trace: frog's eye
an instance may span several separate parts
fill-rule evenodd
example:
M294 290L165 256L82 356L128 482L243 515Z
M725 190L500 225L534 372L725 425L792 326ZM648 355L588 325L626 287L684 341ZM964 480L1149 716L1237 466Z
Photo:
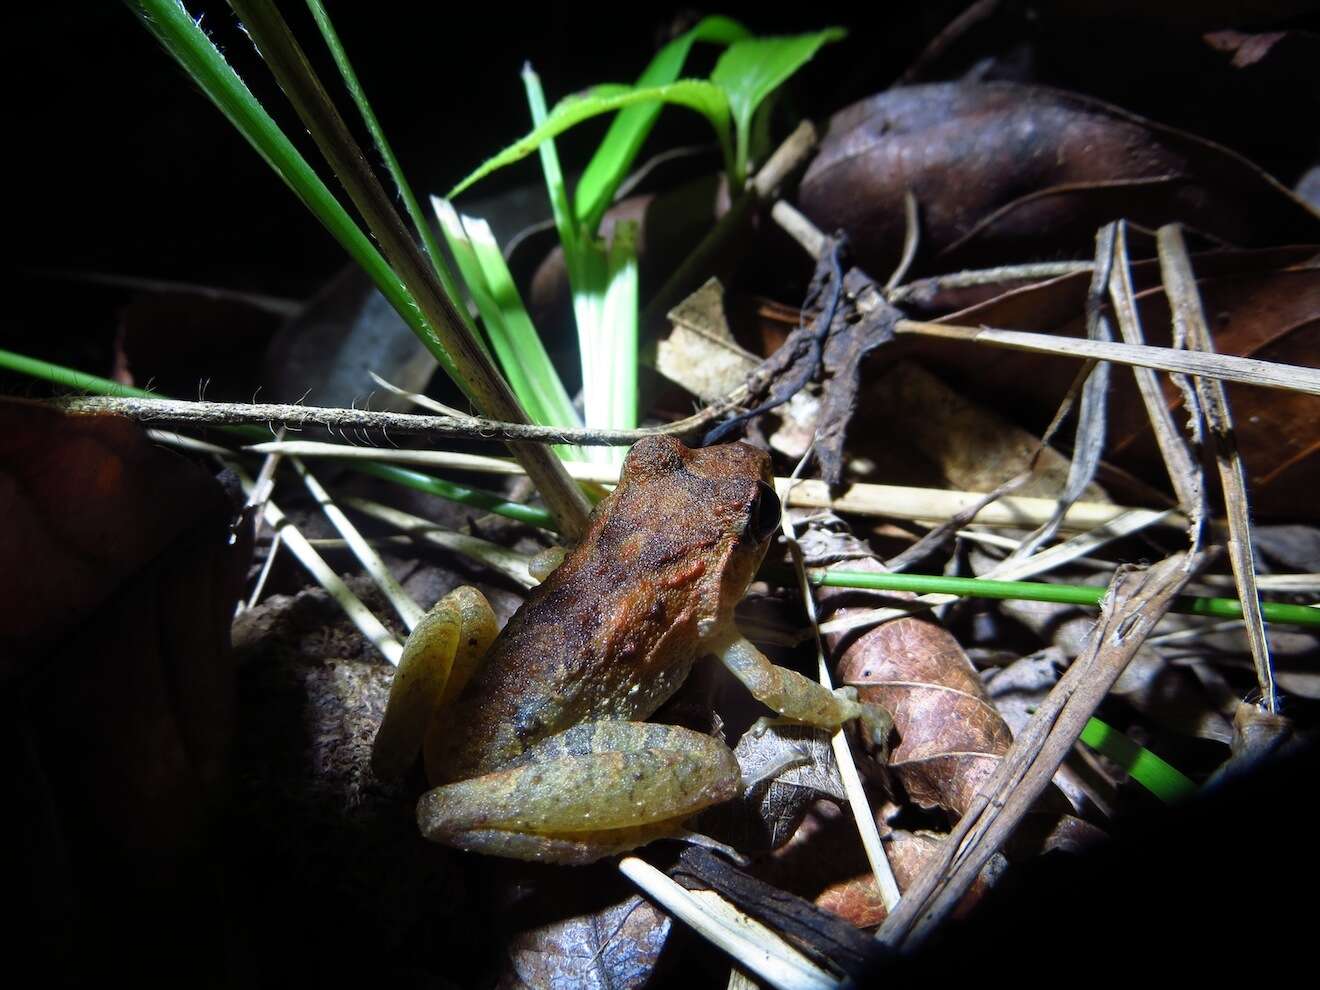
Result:
M749 508L749 531L758 543L769 538L779 526L781 517L781 506L779 498L773 488L763 482L757 482L758 491Z

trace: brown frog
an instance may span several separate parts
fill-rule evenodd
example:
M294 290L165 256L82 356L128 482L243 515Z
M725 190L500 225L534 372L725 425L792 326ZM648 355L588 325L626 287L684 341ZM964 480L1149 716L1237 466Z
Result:
M884 710L858 703L850 688L835 692L767 660L734 626L734 610L765 554L780 515L767 455L743 442L692 450L673 438L655 437L639 441L628 454L617 489L595 508L582 541L528 598L497 638L490 606L474 589L460 589L437 604L409 638L372 756L381 774L405 772L422 749L432 789L420 798L416 814L425 837L469 850L533 860L583 864L682 831L682 822L704 807L732 798L740 789L740 768L723 741L688 729L642 722L672 695L700 656L716 655L758 699L785 717L831 730L859 716L876 743L883 743L891 724Z

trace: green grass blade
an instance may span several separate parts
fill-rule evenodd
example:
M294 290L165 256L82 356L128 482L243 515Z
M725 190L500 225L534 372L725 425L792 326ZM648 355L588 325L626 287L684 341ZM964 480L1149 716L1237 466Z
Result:
M809 579L816 585L886 591L903 591L921 594L944 594L966 597L1039 601L1099 607L1105 588L1039 582L1009 581L913 574L810 570ZM1237 599L1178 596L1170 611L1216 618L1242 618L1241 604ZM1276 602L1262 602L1262 614L1268 621L1320 629L1320 608Z
M1174 804L1181 803L1193 797L1197 791L1195 783L1161 758L1138 744L1125 734L1094 717L1089 720L1080 737L1083 743L1117 763L1136 781L1165 803Z
M616 224L607 257L608 282L603 309L602 335L608 335L610 397L608 421L609 428L632 429L638 425L638 366L639 302L637 249L639 233L639 223L633 221ZM621 464L625 452L624 448L612 448L613 459Z
M349 466L360 473L371 475L461 504L535 526L552 530L558 529L549 510L511 501L496 493L461 485L423 473L392 465L369 462L350 462Z
M342 77L395 184L397 191L430 259L442 286L452 299L461 299L462 295L442 254L433 232L372 109L344 48L322 3L318 0L305 0L330 50Z
M531 154L545 141L588 119L632 106L657 101L683 106L703 114L715 128L730 165L733 151L728 99L720 88L705 80L683 80L663 86L639 88L616 84L597 86L583 94L569 97L557 103L540 126L484 163L451 190L449 198L456 196L484 177Z
M129 0L129 7L232 124L364 270L395 309L455 381L461 381L452 360L419 310L415 300L368 238L268 114L200 28L177 0Z
M433 196L433 203L443 231L485 324L496 358L515 392L533 420L541 425L578 426L581 420L537 333L488 224L479 219L460 216L449 202ZM586 459L585 453L576 446L556 446L561 455L577 460Z
M543 528L556 529L555 521L548 510L510 501L498 493L467 487L423 473L388 465L349 460L345 465L355 471L372 475L452 501ZM160 398L159 394L63 366L6 350L0 349L0 367L77 391L114 396ZM271 432L259 427L233 426L219 429L247 439L268 440Z
M739 190L747 175L751 123L756 110L763 100L811 59L824 44L843 38L847 33L838 27L798 36L757 38L734 42L722 55L711 75L711 82L719 86L727 95L736 131L736 148L733 178Z
M619 111L577 185L575 192L575 211L579 224L590 233L595 233L618 188L630 171L639 152L663 108L660 103L645 103ZM746 28L732 19L716 15L703 18L695 27L671 41L659 51L637 81L636 87L643 88L668 84L677 80L693 44L702 42L726 45L751 36Z
M567 189L553 140L553 134L542 139L537 148L557 230L567 258L571 259L575 253L575 247L580 239L578 225L570 207ZM546 102L539 78L529 63L525 63L521 74L535 131L543 128L547 120Z

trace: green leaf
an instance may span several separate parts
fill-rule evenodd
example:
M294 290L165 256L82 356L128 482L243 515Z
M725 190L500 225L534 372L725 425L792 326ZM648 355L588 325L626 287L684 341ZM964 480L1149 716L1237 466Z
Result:
M597 86L583 94L569 97L556 104L543 124L536 127L527 135L484 163L447 194L451 199L491 173L531 154L545 141L592 117L637 105L653 102L673 103L699 112L712 122L731 163L730 107L728 99L721 88L703 80L685 80L661 86L640 88L617 84Z
M433 328L423 318L415 299L373 244L225 60L180 2L173 0L130 0L129 6L147 28L186 71L189 76L370 277L379 290L460 387L464 381Z
M711 81L720 87L727 95L737 134L737 157L734 176L739 184L747 175L747 150L752 119L757 108L764 99L811 59L824 44L843 38L847 33L841 28L829 28L818 32L794 36L747 39L733 43L720 58L711 76Z
M1099 719L1090 718L1080 737L1082 742L1118 763L1137 782L1166 803L1175 804L1187 800L1197 793L1196 785L1181 772L1153 753L1139 745L1128 736Z
M600 222L620 185L631 169L634 161L664 106L659 103L645 103L619 111L577 185L575 199L575 211L579 223L593 234L598 231ZM726 45L751 36L745 27L733 20L719 15L703 18L693 29L666 44L655 56L637 81L636 88L661 86L676 81L694 42L704 42Z
M476 218L460 216L447 201L434 197L432 202L443 233L481 316L497 360L512 388L534 422L544 425L578 426L581 422L532 322L488 224ZM578 447L559 447L557 451L571 459L583 459Z

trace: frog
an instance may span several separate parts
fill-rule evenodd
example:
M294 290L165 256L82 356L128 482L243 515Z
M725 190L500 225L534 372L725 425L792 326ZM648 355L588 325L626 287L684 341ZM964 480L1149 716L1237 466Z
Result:
M655 434L634 443L623 462L619 484L593 510L581 540L528 596L498 635L492 608L475 589L461 588L442 599L409 635L372 752L378 775L400 777L422 756L430 787L415 807L420 832L428 839L465 850L526 860L580 865L682 833L695 813L741 794L742 778L737 761L723 740L688 728L645 721L681 687L697 660L714 656L758 699L781 718L833 731L856 718L875 746L883 746L893 722L881 707L859 702L853 688L832 689L770 661L738 629L733 617L779 526L781 510L767 453L742 441L692 449L673 437Z

